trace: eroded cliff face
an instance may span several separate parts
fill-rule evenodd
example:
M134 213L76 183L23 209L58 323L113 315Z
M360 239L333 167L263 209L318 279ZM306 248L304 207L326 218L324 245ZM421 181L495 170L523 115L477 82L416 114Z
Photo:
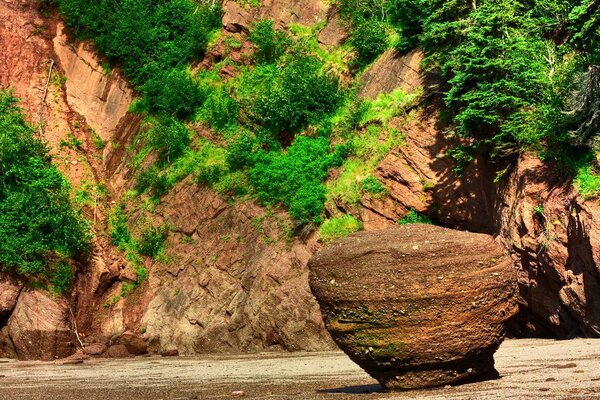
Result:
M106 211L134 185L126 149L140 129L141 117L126 112L135 94L116 68L107 74L90 44L75 44L57 16L41 17L37 1L1 1L0 9L0 85L13 87L32 123L37 124L42 108L43 136L51 147L56 162L77 190L86 185L105 184L110 190L107 198L82 208L96 230L94 251L88 263L81 265L72 296L66 300L73 314L54 319L56 331L77 332L92 354L125 355L149 350L159 352L177 350L180 354L272 350L324 350L334 346L323 326L319 309L308 288L307 261L320 246L314 233L290 235L292 223L283 211L266 211L251 200L229 204L226 199L192 180L180 182L151 214L155 221L172 226L168 241L170 263L144 261L150 277L131 294L121 297L122 287L137 278L120 251L111 245L106 233ZM513 325L514 334L568 337L574 335L600 336L600 309L597 305L600 281L598 265L600 229L596 202L583 200L571 187L571 177L531 156L521 156L496 184L494 179L503 167L477 158L459 180L452 171L454 164L444 153L455 144L441 129L436 106L432 105L393 120L392 125L406 134L406 144L394 150L380 162L376 173L391 195L380 199L364 196L360 205L348 211L361 218L367 231L390 227L411 209L430 215L445 226L498 235L520 267L521 312ZM262 3L261 8L241 7L234 1L225 1L224 30L245 33L254 18L272 18L282 27L296 22L308 25L327 20L318 40L325 46L335 46L345 39L345 27L330 7L319 1ZM402 56L390 50L363 75L362 97L372 98L401 86L408 93L423 85L418 68L422 56L418 51ZM1 278L0 282L11 282L11 297L0 292L0 327L5 326L18 301L30 289L12 278ZM5 328L0 331L0 355L13 355L21 337ZM51 60L55 61L46 99L42 102ZM131 219L149 218L149 210L138 210ZM64 145L75 138L81 141L79 148ZM80 346L72 334L73 349Z
M599 207L596 201L583 199L572 186L572 176L554 163L544 163L533 155L525 154L515 159L491 163L481 157L474 160L460 178L453 173L454 163L444 152L458 143L444 133L436 105L432 105L402 121L397 121L397 126L406 133L406 145L391 152L378 166L377 175L390 191L390 197L383 200L363 199L359 212L367 230L391 226L411 209L433 217L444 226L497 235L519 265L520 313L511 326L513 334L520 336L572 337L578 335L597 337L600 333L600 313L597 306L600 281ZM413 55L392 57L384 55L371 69L370 81L379 82L378 74L383 75L389 70L407 68Z
M123 286L136 280L136 274L106 236L106 216L108 208L135 184L128 163L130 154L125 150L140 129L141 117L126 112L135 94L116 69L106 73L89 43L76 44L67 34L63 24L56 16L41 18L37 2L0 2L0 37L5 48L14 49L0 54L2 87L13 87L33 125L38 122L38 113L53 59L53 74L43 108L44 135L62 171L77 191L83 185L105 184L109 189L109 197L83 209L96 230L94 250L89 262L81 266L69 303L74 317L56 318L49 323L58 331L72 331L72 349L76 347L75 327L91 355L122 356L130 354L131 340L123 337L142 337L152 352L176 351L180 354L274 350L325 350L335 348L324 328L317 304L308 289L306 263L318 246L313 234L301 240L290 236L291 221L283 211L268 212L251 201L229 205L227 199L194 182L183 181L166 196L150 217L160 223L167 223L173 228L168 240L170 263L146 261L149 277L133 294L121 296ZM27 336L5 330L0 337L0 355L13 356ZM7 300L6 320L0 320L4 326L15 306ZM15 289L14 303L31 289ZM63 144L74 139L83 141L79 149ZM140 209L131 219L147 218L149 214ZM40 329L30 323L23 331L41 333ZM97 147L98 137L104 145Z

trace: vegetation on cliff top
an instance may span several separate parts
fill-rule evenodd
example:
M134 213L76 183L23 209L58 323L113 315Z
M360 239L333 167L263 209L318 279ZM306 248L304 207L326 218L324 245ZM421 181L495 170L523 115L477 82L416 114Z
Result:
M48 281L53 285L55 292L62 293L69 287L73 272L69 259L84 256L90 249L91 232L88 225L72 206L68 183L52 163L47 146L35 137L35 131L26 122L11 93L0 90L0 269L13 272L36 279L42 283Z
M221 11L217 3L188 0L124 1L53 0L78 36L93 39L102 53L121 66L143 95L135 109L150 114L149 131L138 142L144 157L154 148L159 158L154 165L143 164L143 156L137 156L138 191L159 200L176 182L190 175L230 196L253 195L266 205L282 203L300 223L321 223L326 201L358 202L361 196L385 193L386 189L372 180L375 165L389 149L402 144L403 135L388 125L392 117L414 100L396 92L373 102L356 101L352 78L391 46L402 52L419 46L427 53L426 68L440 79L438 89L443 94L453 133L466 139L465 144L447 153L457 160L456 172L460 173L478 151L496 158L526 150L563 160L594 176L593 168L577 155L594 150L598 120L591 111L597 88L593 65L600 59L598 5L596 0L487 0L483 1L409 0L337 0L336 5L350 24L349 40L341 47L355 50L350 57L320 48L316 40L317 28L291 26L287 32L276 30L272 21L256 21L246 38L255 48L253 63L232 61L224 51L222 60L210 69L192 72L190 63L201 58L219 23ZM219 144L209 143L189 130L190 122L202 124L220 135ZM329 169L341 165L341 173L336 181L323 185ZM243 45L228 37L230 46L240 49ZM578 107L582 100L591 107Z

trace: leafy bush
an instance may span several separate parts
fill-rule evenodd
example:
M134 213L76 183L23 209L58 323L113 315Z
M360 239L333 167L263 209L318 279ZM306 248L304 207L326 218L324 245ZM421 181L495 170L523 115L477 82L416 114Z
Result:
M71 287L74 278L74 274L73 269L70 265L64 262L60 262L55 265L53 269L50 273L49 280L52 285L52 289L57 295L61 296L68 292Z
M593 166L589 165L586 165L579 168L576 176L574 180L575 187L584 199L590 199L596 197L600 192L600 174L595 170Z
M314 138L299 136L286 151L276 152L259 151L254 157L253 165L248 171L249 181L257 191L259 197L263 203L270 204L280 202L289 207L290 215L302 222L311 222L319 223L324 205L326 190L323 182L329 169L342 163L343 150L339 148L332 152L329 151L329 136Z
M52 163L47 146L34 137L35 131L27 125L19 109L16 105L17 101L10 92L0 91L0 265L2 269L15 271L24 275L50 279L61 271L59 265L52 266L50 260L84 256L90 251L91 232L88 225L72 206L70 199L70 186Z
M378 20L374 19L368 19L359 23L351 32L348 42L356 49L357 53L356 64L360 67L368 65L387 49L388 45L388 40L386 32L386 26Z
M113 209L109 215L109 234L111 238L113 244L122 248L127 244L131 242L132 238L129 230L128 223L128 218L125 212L125 208L123 204L120 204Z
M231 127L236 127L238 124L240 106L238 102L228 93L227 89L221 86L222 87L216 87L208 97L200 111L200 119L216 130L222 132Z
M187 118L193 114L197 108L201 106L206 99L206 95L193 81L190 76L189 72L185 69L174 68L166 71L157 71L141 86L141 90L144 95L140 105L144 109L157 114L169 114L181 119Z
M151 257L155 257L163 247L163 243L166 238L167 234L167 230L163 227L157 227L151 226L141 232L140 236L137 243L137 250L140 255Z
M321 64L316 58L303 54L293 53L281 60L277 66L269 65L256 68L251 72L241 78L241 85L238 91L243 107L255 122L276 132L296 132L308 124L317 122L335 110L342 99L337 78L328 76L321 71Z
M171 187L167 174L161 171L161 169L155 165L154 165L138 174L135 189L140 194L148 191L150 195L157 199L158 199L167 194Z
M248 38L256 47L255 57L258 63L272 63L277 61L291 44L291 40L285 32L279 31L274 28L272 20L262 20L253 24Z
M378 194L386 191L386 189L376 177L371 175L363 180L362 179L361 185L363 190L368 193L374 194Z
M410 209L406 216L398 221L398 224L402 225L409 224L433 224L433 220L430 217L423 215L420 214L413 209Z
M157 151L159 161L163 163L168 163L172 162L178 158L188 146L190 141L188 131L185 125L179 121L171 117L160 117L152 122L147 134L149 145Z
M122 65L125 72L136 85L142 85L157 72L169 71L173 68L185 65L193 58L201 55L207 44L210 31L220 25L221 10L217 4L206 2L199 4L191 0L164 0L158 1L136 0L124 0L116 2L112 0L54 0L68 24L75 32L78 37L93 39L101 53Z
M362 229L362 223L350 214L346 214L340 217L328 219L324 222L319 231L319 236L323 242L331 242L338 239L360 230Z

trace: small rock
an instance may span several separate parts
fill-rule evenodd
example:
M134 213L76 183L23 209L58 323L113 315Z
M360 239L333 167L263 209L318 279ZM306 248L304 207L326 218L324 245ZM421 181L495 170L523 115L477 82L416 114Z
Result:
M133 357L133 356L127 349L127 347L121 344L117 344L109 347L106 353L109 357L114 358L126 358Z
M163 351L159 354L163 357L174 357L179 355L178 350L176 349L171 349Z
M546 382L556 381L556 378L552 377L550 377L546 379Z
M128 352L134 355L141 355L147 353L147 345L145 341L140 337L128 331L121 335L118 340L118 344L122 344L126 347Z
M230 394L233 396L235 396L240 397L245 395L245 392L243 391L234 391Z
M560 369L564 369L573 368L577 366L577 364L575 363L568 363L566 364L557 366L554 368Z
M95 356L103 354L107 349L106 345L102 343L92 343L88 345L83 349L84 353L88 355Z
M545 392L550 391L550 388L539 388L539 391Z
M451 389L451 385L446 385L445 384L444 389Z
M70 360L63 361L59 364L64 365L72 365L83 364L84 362L84 360L82 359L72 359Z

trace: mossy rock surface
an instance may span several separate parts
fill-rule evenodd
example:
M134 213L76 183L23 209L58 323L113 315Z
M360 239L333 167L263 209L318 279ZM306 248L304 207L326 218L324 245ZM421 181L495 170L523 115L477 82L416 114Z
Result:
M311 288L320 304L327 328L340 348L389 390L415 389L483 379L496 376L493 355L504 338L504 322L516 313L516 270L511 259L491 236L452 230L431 225L414 224L383 231L357 233L327 246L309 261Z

